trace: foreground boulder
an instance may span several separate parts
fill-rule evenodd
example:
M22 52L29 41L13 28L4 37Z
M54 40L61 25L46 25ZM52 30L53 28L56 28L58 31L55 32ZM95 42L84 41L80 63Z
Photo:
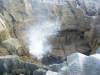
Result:
M18 56L13 55L9 56L11 55L7 56L1 56L0 59L0 75L6 74L7 75L21 75L19 74L28 75L32 75L33 74L33 70L34 72L37 68L38 70L38 66L34 65L35 64L28 63L21 61L20 61Z
M68 62L67 60L68 64L68 68L67 71L66 71L68 75L99 75L100 73L100 54L93 54L95 55L86 56L80 53L76 53L72 54L72 55L68 57Z

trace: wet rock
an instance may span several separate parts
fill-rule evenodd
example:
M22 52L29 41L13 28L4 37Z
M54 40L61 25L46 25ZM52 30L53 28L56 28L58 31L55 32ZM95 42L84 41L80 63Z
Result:
M63 62L61 57L57 57L56 55L54 56L52 55L48 56L50 55L46 56L42 59L42 61L41 62L46 65L54 64L57 63L55 64L59 63L58 64L62 62Z
M20 74L25 75L29 75L29 73L25 72L28 70L22 69L15 69L13 70L12 71L12 75L16 75Z
M12 70L13 65L12 62L13 64L16 60L17 56L0 56L0 74L3 75L3 73L8 72L6 73L10 73Z
M51 71L47 71L46 74L47 75L58 75L58 73L56 72Z
M21 65L25 65L21 67L26 68L24 69L28 72L25 73L30 73L30 75L32 75L35 70L39 68L39 66L31 63L27 63L23 62Z
M38 69L32 73L34 74L32 75L45 75L46 74L46 70L42 69Z
M100 74L100 70L99 72L100 68L100 55L99 54L96 54L89 56L83 64L84 69L83 67L83 69L84 75L88 74L89 75L96 75Z
M67 60L68 64L68 68L67 71L66 71L68 75L98 75L100 73L99 69L100 71L100 55L99 54L89 55L91 56L86 56L82 54L78 53L74 53L76 54L72 54L72 55L68 57L68 62Z
M49 66L49 70L56 72L59 72L62 66L62 64L53 64Z
M68 68L67 61L63 61L63 63L57 64L53 64L49 66L49 70L55 72L59 73L57 74L60 75L67 75L67 70Z
M86 56L80 53L73 53L72 55L67 57L68 69L67 71L66 71L68 75L83 75L83 67L81 67L81 64L83 66L84 60Z
M63 65L63 67L61 67L60 72L59 70L58 75L68 75L68 71L67 73L68 69L68 66L67 65Z
M99 47L96 51L96 53L100 54L100 49Z
M20 58L18 56L10 55L8 56L0 56L0 75L6 74L9 75L9 74L12 75L18 75L22 74L27 75L32 75L35 70L39 68L38 66L33 64L24 62L18 59Z

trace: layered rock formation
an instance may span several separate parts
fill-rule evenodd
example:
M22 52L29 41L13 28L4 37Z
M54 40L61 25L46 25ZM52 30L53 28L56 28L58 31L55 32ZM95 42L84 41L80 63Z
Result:
M7 1L1 0L0 9L1 7L1 20L4 19L3 21L5 21L5 25L6 25L8 29L2 34L6 33L6 35L1 35L5 38L0 39L2 40L4 39L6 40L6 36L8 38L9 38L8 34L11 37L17 37L20 41L26 48L27 50L27 36L24 34L28 33L25 31L28 30L31 26L35 25L34 23L40 22L46 20L51 21L58 19L59 19L61 26L60 30L58 31L59 33L58 35L54 37L50 37L50 41L53 47L53 53L52 51L51 55L61 56L62 57L65 55L69 55L72 53L76 52L80 52L88 55L89 54L95 52L92 50L94 50L99 47L99 10L99 6L97 10L96 4L96 2L94 8L95 9L92 9L92 5L93 3L91 0L90 2L91 6L86 4L88 3L89 3L89 1L83 0L83 3L86 3L84 4L82 4L79 0L77 0L67 1L64 5L43 3L38 3L34 0L33 1L32 5L30 4L31 0L30 1L24 0L21 3L20 0L16 1L9 0ZM19 6L16 6L17 3L19 3ZM93 10L95 10L98 12L94 13L94 11ZM90 15L88 15L93 12L94 14ZM89 11L90 8L91 12L91 13ZM95 17L95 18L93 17L94 15ZM33 19L32 17L33 15ZM7 26L6 24L7 22ZM14 4L11 4L12 3ZM8 6L10 7L7 7ZM99 2L97 4L98 4Z
M100 55L98 54L91 55L89 54L96 53L100 53L99 48L100 46L100 21L99 23L100 17L100 7L99 0L70 0L66 1L66 3L61 5L57 4L41 3L42 2L39 3L34 0L0 0L0 75L99 75L100 65ZM32 58L28 51L29 50L27 46L28 44L28 40L25 32L37 23L43 23L41 22L45 20L46 21L59 21L60 27L60 28L57 33L58 33L56 36L48 38L53 48L52 47L52 52L47 55L45 55L43 59L39 61L36 61L38 60ZM80 53L74 53L76 52L82 52ZM40 66L38 66L34 64L38 64ZM30 63L28 63L24 62L26 61ZM17 56L13 56L14 55L19 55ZM86 55L90 55L91 56L86 56ZM38 62L42 62L42 64L40 63ZM97 47L98 49L96 52ZM42 65L45 64L46 66ZM10 55L12 56L8 56L9 55Z
M48 38L49 40L49 41L53 47L51 55L64 57L62 56L67 55L68 55L75 52L80 52L88 55L89 53L90 55L91 49L91 43L90 45L91 41L90 38L86 38L88 37L92 37L93 35L93 33L91 29L91 18L92 20L91 16L89 16L85 14L84 13L81 7L79 8L76 6L78 5L75 0L71 1L67 1L64 5L54 4L43 3L35 0L33 0L32 4L33 16L33 23L32 21L30 22L25 22L20 24L15 27L15 32L17 37L23 42L24 42L24 44L27 48L28 43L27 39L28 39L26 34L28 29L30 29L33 25L33 28L36 24L37 23L41 23L45 21L59 21L60 26L60 30L58 31L58 35L53 37ZM89 35L91 36L86 36Z
M75 52L80 52L85 54L88 55L92 53L95 53L94 49L95 50L100 46L99 35L100 35L99 32L100 25L98 19L99 21L99 11L100 5L98 0L97 1L77 0L70 0L72 1L67 1L65 5L59 6L61 5L56 6L55 10L57 11L53 11L57 14L56 15L60 17L61 26L61 30L59 32L58 36L54 39L52 43L53 43L53 46L55 50L54 49L53 55L59 55L57 56L61 55L61 56L65 55L65 56Z
M32 10L30 1L24 0L23 1L17 0L15 1L11 0L5 1L7 0L0 0L0 43L1 49L0 47L1 53L1 55L5 53L4 52L6 53L7 53L6 55L12 54L16 54L18 53L20 55L24 54L22 53L23 51L23 44L20 42L19 41L15 33L15 30L17 29L15 29L18 24L19 26L19 23L22 23L31 19L32 18L31 14L32 16ZM4 51L3 53L3 49Z

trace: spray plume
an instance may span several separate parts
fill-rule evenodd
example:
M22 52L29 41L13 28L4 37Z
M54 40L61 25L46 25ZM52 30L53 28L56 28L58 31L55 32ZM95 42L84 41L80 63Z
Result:
M48 39L49 38L52 36L55 36L56 35L58 30L60 29L60 25L56 22L50 22L46 21L48 22L42 22L40 25L39 23L29 29L28 34L29 32L28 36L29 42L29 47L28 45L29 49L30 54L31 54L38 59L40 59L49 52L51 52L52 48L52 47L49 42Z

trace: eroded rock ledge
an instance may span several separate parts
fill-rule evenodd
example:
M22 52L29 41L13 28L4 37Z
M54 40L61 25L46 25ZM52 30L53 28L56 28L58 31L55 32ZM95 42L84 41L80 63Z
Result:
M100 71L100 54L98 53L92 55L88 56L85 55L80 53L74 53L69 56L67 56L67 60L64 60L63 63L48 65L49 66L38 65L26 62L20 60L18 56L14 55L8 56L1 56L0 59L0 75L99 75ZM97 51L98 52L100 51L100 50L99 48Z

